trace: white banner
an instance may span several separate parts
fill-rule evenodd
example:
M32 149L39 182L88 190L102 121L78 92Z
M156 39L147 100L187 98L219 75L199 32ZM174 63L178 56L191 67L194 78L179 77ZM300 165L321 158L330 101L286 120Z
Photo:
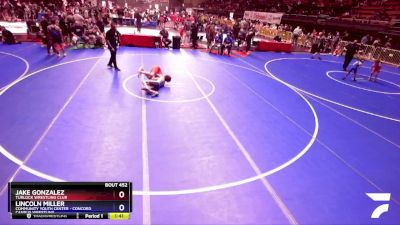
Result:
M249 11L245 11L244 15L244 19L256 20L260 20L259 21L271 24L280 24L283 14L284 13L275 13L263 12Z
M10 31L14 34L26 34L27 32L27 26L26 22L8 22L0 21L0 26L4 26L6 29Z

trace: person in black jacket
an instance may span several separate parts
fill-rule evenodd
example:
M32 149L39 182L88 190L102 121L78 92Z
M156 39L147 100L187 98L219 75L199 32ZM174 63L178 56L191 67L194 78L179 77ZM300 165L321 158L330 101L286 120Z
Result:
M140 13L139 12L135 12L134 17L135 17L137 29L138 33L142 32L141 31L142 23L142 17Z
M198 34L198 26L196 22L194 23L192 23L191 28L191 36L192 44L192 48L195 49L197 48Z
M240 28L240 26L239 21L235 21L235 23L233 27L233 39L236 39L234 40L238 39Z
M100 32L101 32L103 35L105 31L104 27L105 29L104 23L101 18L102 17L98 17L97 21L96 22L97 27L98 27Z
M167 30L166 30L164 26L160 32L160 34L163 44L164 47L169 48L170 43L171 45L171 40L169 38L169 34Z
M343 66L343 70L346 71L348 66L352 60L355 54L358 50L359 48L357 42L357 40L354 40L353 43L351 43L346 46L345 45L346 52L344 61Z
M254 39L255 33L255 32L253 28L250 28L247 34L245 40L246 38L246 52L248 52L250 50L252 42L253 37Z
M16 41L13 34L8 30L4 27L2 26L0 26L0 31L2 34L3 43L6 44L18 44L21 42Z
M48 33L48 29L47 28L49 24L49 22L46 17L47 17L46 15L40 23L40 27L42 32L42 43L46 45L47 47L47 51L50 56L51 54L52 44L49 39Z
M111 24L111 28L110 30L106 32L106 42L109 49L111 56L108 65L109 67L113 67L111 66L114 65L115 70L120 71L120 70L117 65L116 59L117 49L118 43L119 45L120 34L117 30L116 28L116 24L114 23Z

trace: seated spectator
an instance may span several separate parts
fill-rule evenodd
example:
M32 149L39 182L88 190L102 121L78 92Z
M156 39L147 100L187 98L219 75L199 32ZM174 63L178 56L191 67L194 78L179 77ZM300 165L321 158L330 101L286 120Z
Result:
M0 30L2 34L3 43L6 44L20 44L21 42L15 40L15 38L12 32L11 32L4 27L2 26L0 26Z
M105 45L105 40L104 33L102 33L97 25L93 22L89 24L87 29L85 33L86 39L89 45L93 47L104 47Z
M277 42L281 42L282 40L282 38L278 35L277 35L272 39Z
M222 45L223 39L223 35L221 30L219 30L216 35L214 41L214 42L210 48L209 51L210 54L213 48L217 48L219 53Z
M384 46L386 48L392 48L392 38L389 38L386 42Z
M372 45L376 48L379 47L382 47L381 41L379 38L375 40L374 41Z
M234 40L233 39L232 34L230 31L227 35L227 36L224 40L222 45L221 46L221 53L219 54L223 55L224 53L224 51L225 47L228 51L228 56L230 55Z
M96 42L95 47L106 47L106 42L105 33L100 31L102 30L97 26L95 27L96 29Z
M160 31L160 35L162 39L163 46L167 48L171 47L169 45L171 44L171 40L169 39L169 35L168 31L165 28L165 27Z
M85 35L85 30L81 22L76 22L74 26L73 26L71 31L72 37L72 42L75 48L79 47L78 46L78 42L80 41L83 42L86 48L87 38Z

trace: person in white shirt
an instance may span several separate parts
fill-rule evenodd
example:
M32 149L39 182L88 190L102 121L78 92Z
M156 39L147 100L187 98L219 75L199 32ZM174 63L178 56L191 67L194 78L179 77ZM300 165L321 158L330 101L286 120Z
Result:
M292 41L293 45L297 45L297 41L299 37L302 33L302 29L298 26L294 29L293 34Z
M345 76L346 77L341 78L344 80L346 79L349 74L350 76L351 71L352 72L354 73L353 77L353 81L356 81L357 72L358 68L362 66L363 62L363 60L362 59L358 59L355 63L353 63L352 67Z

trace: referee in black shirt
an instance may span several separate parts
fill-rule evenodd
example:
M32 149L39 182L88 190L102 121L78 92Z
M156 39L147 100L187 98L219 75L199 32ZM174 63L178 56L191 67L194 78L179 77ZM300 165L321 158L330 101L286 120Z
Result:
M106 40L108 47L110 51L111 56L108 65L111 68L113 63L115 70L120 71L120 70L117 65L116 58L117 50L117 46L120 40L120 33L117 31L115 22L111 24L111 28L110 30L106 32Z
M346 46L345 45L346 52L344 61L343 66L343 71L347 71L347 68L348 66L359 49L359 47L357 43L357 40L354 40L354 41Z

